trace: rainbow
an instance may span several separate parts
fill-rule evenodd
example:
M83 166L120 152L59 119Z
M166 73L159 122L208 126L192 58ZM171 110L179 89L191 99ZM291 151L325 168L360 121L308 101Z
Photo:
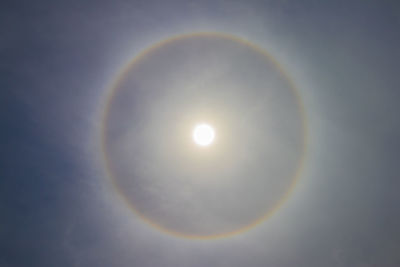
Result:
M144 50L135 57L123 67L106 92L105 105L103 110L101 110L101 117L100 134L102 158L104 162L105 170L107 176L110 180L113 188L118 194L131 211L149 225L160 231L177 237L193 239L199 239L204 240L209 239L224 238L245 232L253 228L269 218L273 214L284 204L293 192L298 181L303 168L306 155L308 139L307 124L304 106L298 91L293 81L282 68L274 58L261 48L246 40L226 33L202 32L198 33L185 34L171 37L155 44ZM154 221L151 220L139 212L135 207L134 203L131 203L124 194L117 182L111 170L111 163L107 156L106 145L106 123L110 108L110 103L116 93L118 86L125 77L129 71L145 57L161 47L181 40L193 38L203 38L201 37L214 38L221 38L242 44L259 53L263 57L273 63L274 65L289 83L299 105L299 110L302 121L303 140L302 155L298 162L297 170L293 175L290 185L286 191L281 197L277 204L265 214L262 215L250 223L240 228L233 231L226 232L210 235L201 235L182 233L174 230L168 229Z

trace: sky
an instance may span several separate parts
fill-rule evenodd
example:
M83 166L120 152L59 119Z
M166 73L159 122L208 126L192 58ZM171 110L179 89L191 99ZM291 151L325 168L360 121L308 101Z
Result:
M285 1L281 0L259 1L115 1L3 1L0 6L0 141L0 266L194 266L268 266L275 267L308 266L359 266L400 266L400 204L398 164L400 126L398 101L400 97L398 68L400 56L400 5L394 1ZM147 153L135 153L125 148L143 143L134 130L149 121L137 111L144 102L144 111L156 118L145 131L158 132L159 115L166 116L176 110L193 107L190 101L171 110L165 105L187 91L185 70L196 70L197 62L208 58L200 56L181 59L190 63L187 69L166 62L180 58L167 51L165 59L146 57L142 66L158 74L136 75L131 68L131 80L151 87L151 98L145 98L135 89L127 90L128 98L138 102L121 111L118 105L109 105L110 114L125 113L111 124L103 118L113 87L128 63L143 51L173 36L196 34L200 32L225 34L245 41L267 52L294 85L304 110L307 139L302 167L296 185L284 203L269 217L247 231L225 237L201 240L174 235L161 231L138 214L115 187L103 151L115 162L124 162L130 172L150 174L149 187L139 186L138 196L153 186L152 179L163 177L170 199L176 197L169 187L173 183L179 166L179 145L161 148L174 151L172 165L162 162L146 170ZM231 120L255 101L260 121L254 121L243 115L243 120L255 129L269 132L266 122L287 115L294 121L299 114L293 111L293 95L287 94L287 102L274 102L278 111L271 116L261 97L266 92L240 88L240 76L226 75L223 86L234 80L234 89L225 87L221 92L230 92L225 102L237 105L227 111ZM238 203L256 195L254 186L231 198L215 196L213 201L203 196L201 200L222 205L217 215ZM115 125L130 133L125 139L106 134L107 144L121 142L120 147L104 146L102 135ZM163 73L171 73L179 86L169 90L160 89ZM263 144L284 142L277 137L278 142L258 138L250 139L257 152L265 152ZM245 150L258 174L269 171L257 157ZM134 202L141 207L161 207L162 199L142 200ZM245 60L233 65L250 62L251 46L241 45ZM146 216L171 223L170 218L159 214ZM276 161L287 160L284 149L279 149ZM296 124L293 129L282 133L293 134L301 144ZM217 72L225 66L213 62L211 70ZM186 171L193 174L196 164L190 163ZM238 213L231 220L233 225L243 217ZM188 224L182 224L186 231L197 230ZM125 195L136 196L128 185ZM260 75L255 85L269 77ZM221 49L218 56L234 51ZM132 164L128 160L126 153L133 153ZM284 80L282 90L290 90ZM240 71L249 71L240 65Z

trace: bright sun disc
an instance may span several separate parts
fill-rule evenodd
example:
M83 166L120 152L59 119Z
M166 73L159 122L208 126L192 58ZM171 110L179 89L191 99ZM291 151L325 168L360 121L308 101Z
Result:
M215 132L213 128L210 125L206 124L200 124L196 126L193 131L193 139L196 144L200 146L206 146L210 145L213 141L215 136Z

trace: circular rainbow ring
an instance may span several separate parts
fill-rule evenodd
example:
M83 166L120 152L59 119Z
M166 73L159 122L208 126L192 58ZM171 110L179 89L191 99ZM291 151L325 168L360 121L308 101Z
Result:
M101 132L101 150L105 166L106 175L111 181L113 187L133 213L137 215L148 224L162 232L178 237L194 239L214 239L227 237L248 231L267 219L281 207L286 201L294 190L303 168L307 149L308 139L307 124L304 106L295 84L274 58L261 48L244 39L225 33L203 32L197 33L185 34L171 37L155 44L144 50L135 57L127 64L123 68L107 90L104 111L102 109L100 130ZM162 226L156 222L149 219L139 212L135 207L125 196L115 180L111 171L110 162L107 157L105 141L106 140L105 131L108 114L110 107L110 103L116 91L116 89L125 76L134 65L140 62L143 58L164 45L190 38L199 38L197 37L220 38L239 43L248 47L257 52L271 62L273 62L274 65L289 83L299 105L299 110L302 121L303 140L302 155L299 161L297 169L293 176L291 184L276 205L269 211L243 227L232 231L209 235L198 235L184 234L177 231L173 231Z

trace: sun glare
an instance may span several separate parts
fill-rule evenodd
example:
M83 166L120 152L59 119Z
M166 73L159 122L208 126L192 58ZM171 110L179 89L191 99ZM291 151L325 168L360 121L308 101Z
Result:
M196 144L200 146L209 146L214 140L215 136L215 132L213 128L210 125L206 124L199 124L197 125L196 125L193 131L193 139Z

